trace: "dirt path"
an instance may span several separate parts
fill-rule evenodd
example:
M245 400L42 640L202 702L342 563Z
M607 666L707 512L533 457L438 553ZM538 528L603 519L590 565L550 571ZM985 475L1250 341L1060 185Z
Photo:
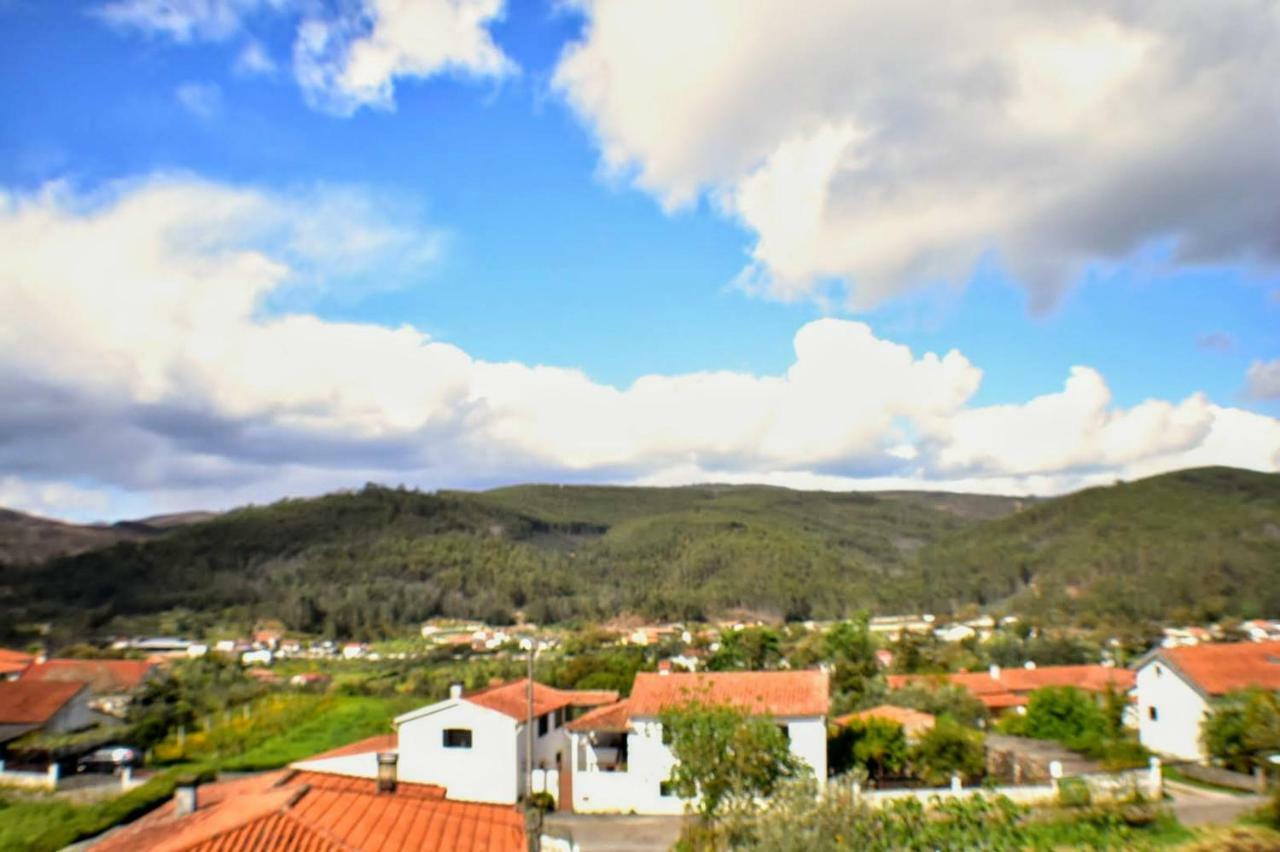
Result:
M603 815L566 814L547 814L545 826L567 830L583 852L656 852L669 850L678 837L683 817L674 816Z
M1192 826L1231 823L1244 814L1261 806L1266 802L1266 798L1255 794L1233 793L1208 789L1166 779L1164 783L1165 790L1173 799L1172 807L1175 814L1184 825Z

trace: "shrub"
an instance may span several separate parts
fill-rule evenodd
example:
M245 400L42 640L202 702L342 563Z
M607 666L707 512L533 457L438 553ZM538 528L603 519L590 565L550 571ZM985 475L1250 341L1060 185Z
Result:
M918 778L933 786L945 785L954 774L959 774L967 783L983 775L985 767L985 752L982 734L963 727L949 718L943 717L909 751L908 760L911 770Z

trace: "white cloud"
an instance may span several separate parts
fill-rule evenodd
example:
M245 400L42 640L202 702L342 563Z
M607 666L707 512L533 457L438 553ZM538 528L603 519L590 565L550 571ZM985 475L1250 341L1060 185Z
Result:
M196 41L221 41L235 35L241 31L246 18L262 10L280 10L291 4L289 0L114 0L94 9L95 13L114 27L140 31L150 35L166 36L180 43Z
M350 115L363 106L385 109L394 108L394 83L397 78L427 78L444 72L480 78L500 78L512 72L515 67L493 40L488 27L503 14L504 0L367 0L357 13L339 17L311 17L301 23L294 48L294 75L311 105L341 115Z
M1280 399L1280 358L1269 361L1256 361L1252 363L1247 372L1248 394L1255 399L1268 400Z
M1046 5L998 1L982 8L908 0L817 0L798 14L790 5L752 0L652 1L576 0L586 22L583 38L565 50L554 83L597 136L604 166L675 208L705 195L757 235L750 262L738 280L748 288L787 300L821 295L835 281L847 288L852 306L868 306L925 283L966 281L980 255L993 249L1030 290L1035 306L1049 306L1081 267L1096 260L1122 260L1151 238L1175 238L1182 261L1276 263L1280 258L1276 221L1280 211L1280 124L1256 118L1280 111L1280 3L1237 0L1110 6L1083 0Z
M177 86L173 94L180 106L196 117L206 121L216 118L222 112L222 92L218 85L192 82L188 82Z
M233 71L239 75L248 77L259 76L267 77L274 76L277 70L277 64L261 41L250 39L237 55L232 67Z
M132 495L159 510L267 499L377 480L431 486L471 486L523 480L675 481L759 481L838 488L905 485L1039 493L1193 464L1227 463L1267 470L1280 469L1280 420L1212 404L1200 396L1118 407L1098 372L1076 367L1062 390L1008 406L973 406L983 372L959 352L921 354L877 336L865 323L828 319L807 323L796 332L794 362L782 373L700 372L642 377L624 389L601 384L575 369L482 360L413 328L335 321L269 307L282 291L330 268L372 269L434 238L369 194L350 189L283 193L220 185L189 177L159 176L84 195L55 184L37 193L0 196L0 316L0 476L27 507L36 503L18 490L60 486ZM362 237L338 241L335 221Z

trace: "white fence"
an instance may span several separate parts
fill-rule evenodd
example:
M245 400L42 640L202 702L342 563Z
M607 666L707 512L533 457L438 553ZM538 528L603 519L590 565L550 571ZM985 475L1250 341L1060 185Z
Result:
M0 785L56 790L59 778L59 768L57 764L50 764L45 772L34 771L12 770L5 767L4 761L0 761Z

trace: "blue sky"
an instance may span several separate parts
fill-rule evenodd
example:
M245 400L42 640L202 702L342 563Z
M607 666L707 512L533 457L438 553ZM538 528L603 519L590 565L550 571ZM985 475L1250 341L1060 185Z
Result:
M567 48L581 49L621 81L653 74L609 40L611 4L457 3L488 8L482 29L510 67L494 74L456 64L387 74L391 102L334 109L299 87L295 51L301 21L361 12L347 48L391 19L375 0L339 4L213 0L235 22L227 33L183 35L138 23L163 4L121 0L114 7L138 13L130 25L103 15L109 4L13 0L1 4L0 185L13 198L36 198L56 181L82 215L153 180L187 181L296 199L348 191L363 199L359 209L432 245L424 262L405 263L401 251L364 256L343 269L314 263L257 302L255 317L306 315L328 323L409 326L480 361L576 368L596 383L625 389L643 375L680 376L709 370L776 377L793 365L797 331L822 317L865 323L877 339L907 346L915 356L957 350L982 373L965 406L1018 405L1061 390L1073 365L1089 366L1104 378L1113 412L1153 399L1176 404L1199 392L1213 404L1274 419L1280 403L1261 371L1280 356L1280 280L1261 220L1280 228L1280 207L1262 197L1280 169L1260 157L1246 177L1264 210L1212 209L1171 192L1117 227L1117 244L1093 233L1068 245L1053 235L1078 227L1066 213L1000 220L959 240L923 233L946 261L898 276L881 269L918 269L920 257L871 258L845 250L881 221L876 207L844 186L854 159L850 148L825 186L827 205L805 256L769 252L793 235L766 214L787 199L776 195L764 214L743 195L751 174L773 169L777 152L798 135L753 141L750 150L698 159L695 146L733 138L735 124L707 128L700 142L692 127L702 114L752 114L748 79L703 91L699 67L688 68L690 112L677 104L682 83L594 95L590 75L568 73ZM72 515L273 494L270 488L132 480L12 463L8 492L29 508ZM1078 485L1081 471L1113 473L1130 462L1083 460L1019 469L968 461L949 475L935 468L899 471L923 481L1034 485L1029 477L1057 476L1049 490ZM548 462L542 456L510 473L614 480L681 479L645 462ZM770 460L696 466L701 475L773 479L862 464L848 459ZM1138 177L1121 175L1063 210L1124 207L1106 192L1141 192ZM425 486L488 484L504 476L463 470L408 477ZM818 77L861 73L827 64L817 45L809 65L783 72ZM833 108L827 125L870 120L872 108L861 101ZM268 56L275 69L246 72L236 60L252 44ZM1244 216L1237 240L1216 240L1215 220ZM750 293L736 283L747 265L765 270L766 284ZM660 123L666 119L675 138L695 137L691 154L670 152ZM105 500L59 504L60 481L75 493L111 495ZM1061 255L1049 287L1026 270ZM658 3L651 24L660 35L679 11ZM965 184L979 199L989 186L977 167ZM950 186L912 219L956 200ZM272 233L254 245L269 255L283 252ZM699 191L675 205L671 199L692 181ZM1180 22L1152 21L1151 31L1176 32ZM313 480L325 486L346 481L338 474ZM1258 467L1280 459L1264 447ZM1189 251L1199 234L1212 249ZM1074 151L1071 128L1056 131ZM900 157L927 159L908 145ZM881 435L881 450L902 438Z

